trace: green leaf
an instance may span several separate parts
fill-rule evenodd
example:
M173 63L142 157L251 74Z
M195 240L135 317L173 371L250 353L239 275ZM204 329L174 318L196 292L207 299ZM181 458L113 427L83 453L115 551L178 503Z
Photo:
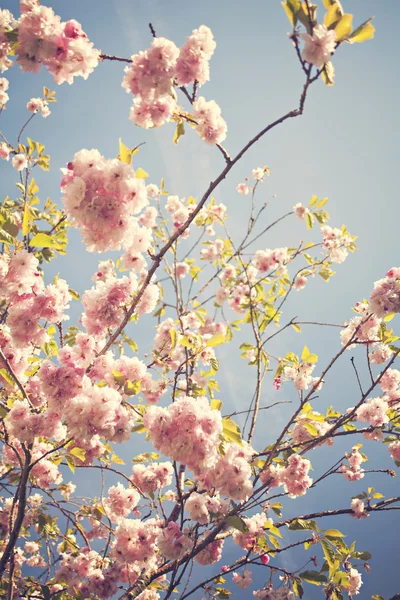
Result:
M310 354L309 350L307 346L304 346L301 356L301 360L303 361L307 361Z
M306 429L312 436L317 437L319 436L319 432L317 428L311 423L307 421L304 421L303 424Z
M235 529L239 530L243 533L247 533L249 531L248 527L243 519L238 516L234 515L235 516L229 516L225 519L228 524Z
M344 14L335 28L336 36L336 41L341 41L349 37L352 31L352 26L353 14Z
M297 23L298 18L298 14L301 8L301 0L286 0L281 3L290 22L293 27L295 27Z
M374 38L375 28L371 23L372 17L369 19L353 31L348 38L349 43L360 43L368 40Z
M299 325L295 323L292 323L292 326L295 331L299 333L301 333L301 329Z
M57 249L63 249L63 246L59 244L56 240L49 235L44 233L37 233L28 244L32 247L52 248Z
M135 172L135 177L139 179L145 179L150 176L149 175L149 174L141 168L138 168Z
M210 402L210 408L214 410L221 410L223 404L221 400L213 399Z
M228 417L224 417L222 422L223 424L223 434L226 439L235 443L242 446L241 432L239 427L233 420Z
M299 574L300 578L305 581L312 584L316 585L320 585L327 582L327 580L326 576L321 573L318 572L313 570L308 570L301 573Z
M371 559L372 557L372 555L368 552L353 552L351 556L355 559L358 560L367 561Z
M66 456L66 461L72 473L76 472L75 471L75 462L74 458L70 456Z
M121 372L114 370L112 370L112 374L114 378L114 381L119 385L123 385L125 382L125 377Z
M4 369L0 369L0 375L6 380L9 385L14 386L15 384L15 382L11 376L5 368Z
M335 72L333 65L331 61L328 61L323 67L321 74L322 79L325 85L330 86L334 86Z
M313 220L313 216L309 213L308 213L305 215L306 219L306 224L308 229L311 229L313 226L314 221Z
M131 382L133 381L128 380L125 382L124 389L124 394L128 395L129 396L136 395L140 392L141 386L141 381Z
M343 533L336 529L329 529L324 532L325 537L330 538L341 538L345 537Z
M344 13L342 8L340 4L336 3L332 3L330 7L327 10L327 12L324 17L324 25L329 29L334 29L339 22Z
M207 341L206 346L209 347L213 347L224 344L226 340L225 336L221 333L216 333Z
M288 525L288 529L292 531L297 530L318 530L318 527L315 521L313 520L295 519Z
M176 126L175 132L173 138L173 140L174 144L178 144L179 139L185 134L185 130L183 121L181 120L179 120Z
M78 300L79 300L80 296L80 294L71 288L68 289L69 293L73 299Z
M78 448L77 447L70 450L69 453L71 455L78 458L81 462L85 462L86 452L84 449Z
M371 596L372 600L384 600L384 598L380 595L375 594L374 596L373 594L372 598Z
M132 160L132 156L130 151L128 147L123 143L121 138L119 138L119 152L118 159L122 162L126 164L131 164Z

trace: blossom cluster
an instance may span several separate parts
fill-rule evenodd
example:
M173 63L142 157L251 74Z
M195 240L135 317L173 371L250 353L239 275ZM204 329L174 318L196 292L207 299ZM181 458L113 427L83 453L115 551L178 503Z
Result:
M102 251L120 249L122 245L130 255L146 252L150 247L152 233L150 228L140 226L134 216L147 206L148 202L145 185L142 179L136 178L132 166L115 159L107 160L96 150L81 150L68 165L61 183L65 208L74 225L80 230L89 251Z
M276 466L272 465L262 471L260 475L261 482L266 483L269 488L283 485L286 492L290 498L295 498L304 495L312 484L312 480L308 475L311 465L310 461L297 454L293 454L288 458L286 467L280 465Z
M373 290L370 297L370 306L373 313L380 318L385 317L387 314L400 312L400 268L392 268L387 273L385 277L375 282Z
M54 77L54 81L59 84L67 81L70 85L76 76L82 76L85 80L98 64L100 52L94 48L78 22L74 20L63 22L54 12L52 8L40 5L37 1L21 3L21 17L16 23L9 19L8 28L12 24L18 35L18 44L16 48L17 61L24 71L38 73L43 64ZM3 61L3 67L8 64Z
M137 125L145 128L158 127L171 120L173 116L179 114L174 86L184 86L190 84L203 85L209 78L209 61L212 56L216 45L211 30L203 24L199 29L194 30L180 49L172 41L162 37L155 37L150 48L132 56L132 64L125 69L125 75L122 85L128 93L132 93L134 97L130 118ZM197 131L204 140L211 144L219 143L225 139L227 126L221 115L220 107L213 101L206 102L202 97L193 103L195 124Z

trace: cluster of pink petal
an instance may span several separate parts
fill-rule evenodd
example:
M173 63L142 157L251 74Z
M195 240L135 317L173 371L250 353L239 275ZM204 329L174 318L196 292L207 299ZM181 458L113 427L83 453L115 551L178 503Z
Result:
M141 253L147 251L151 243L152 231L145 227L141 228L133 215L138 213L147 206L148 202L143 179L136 178L132 166L115 159L107 160L96 150L84 150L75 154L73 161L69 163L61 183L64 206L73 223L81 232L88 251L102 251L119 249L123 247L131 252Z
M214 465L206 471L200 479L203 485L209 490L217 490L222 494L234 500L242 502L246 500L251 494L254 489L250 480L252 474L249 462L254 454L254 450L248 445L239 446L233 443L229 443L226 448L224 457L218 455Z
M187 220L196 207L196 204L185 203L184 199L180 200L178 196L168 196L168 198L165 207L167 211L171 214L171 221L173 225L173 232L175 233ZM190 230L191 229L187 228L184 233L182 237L184 238L188 237Z
M215 540L209 544L195 556L195 561L202 566L214 564L219 561L222 557L222 553L224 542L224 540Z
M51 112L48 106L48 104L44 99L40 98L31 98L27 104L27 110L32 113L36 113L40 111L42 116L45 118L50 115Z
M397 442L393 442L388 446L389 452L391 456L395 462L400 463L400 441L395 441Z
M71 554L64 552L61 555L61 559L60 568L57 570L55 580L65 582L69 593L75 595L77 592L84 597L89 597L94 595L102 600L104 600L114 595L118 589L116 584L119 578L119 572L117 568L110 567L110 562L108 558L104 560L102 556L95 551L88 548L85 548L78 553ZM51 587L56 588L57 584ZM63 589L64 585L59 587Z
M288 248L277 248L273 250L268 249L264 251L259 249L255 254L253 261L253 263L257 270L262 273L266 273L268 271L276 269L284 265L289 259L288 252Z
M307 214L309 214L310 210L306 207L301 203L297 203L293 208L295 216L301 220L303 220Z
M203 25L197 29L193 30L192 35L188 36L180 51L176 66L175 80L179 86L188 85L197 82L201 86L209 80L209 62L214 52L216 45L211 31L207 26Z
M264 513L259 513L249 517L244 517L243 519L247 527L247 531L245 532L235 530L233 534L233 541L242 548L246 550L253 550L256 545L257 539L264 534L264 527L267 522L273 523L272 521L266 517Z
M191 549L193 543L190 538L183 534L179 526L176 522L170 521L168 525L161 530L157 539L158 547L161 553L169 560L176 560L182 557L187 550Z
M69 435L81 441L86 442L90 441L93 436L97 435L109 441L120 443L129 439L131 431L136 419L132 411L128 411L122 404L122 396L115 390L107 386L103 387L88 384L82 393L70 400L66 405L63 410L67 423Z
M148 406L143 422L148 431L149 436L155 448L170 458L188 466L195 473L202 472L211 467L215 462L217 455L216 448L219 442L219 437L222 432L222 418L220 412L211 409L206 398L200 397L195 399L185 395L166 408L155 406Z
M9 83L7 79L3 77L4 78L0 78L0 107L4 107L7 102L8 102L9 98L8 93L7 95L7 90L9 86Z
M362 580L361 575L355 568L350 568L348 575L348 581L349 585L342 586L343 591L345 591L351 597L359 594L359 591L362 585Z
M33 413L27 399L15 401L10 411L7 415L4 422L8 434L16 438L23 443L32 443L35 437L44 437L48 439L54 438L56 441L60 442L64 440L67 432L66 427L62 425L60 414L47 410L41 413Z
M62 481L62 476L57 465L50 461L51 455L45 457L43 456L54 449L53 445L49 443L36 441L32 449L32 463L37 463L33 467L30 474L31 479L39 488L48 489L53 485L59 485ZM3 448L3 458L4 464L19 467L24 453L21 443L17 438L11 438L9 441L13 447L6 445Z
M382 426L384 424L389 422L389 417L387 416L387 412L389 408L388 404L384 398L378 397L379 398L370 399L359 408L358 408L356 413L357 419L363 422L369 422L371 426L378 427Z
M302 54L303 60L317 67L321 67L330 60L331 54L334 53L336 45L336 32L333 30L328 30L325 25L319 24L313 27L312 37L307 33L299 35L304 40L305 44Z
M234 266L229 265L225 267L220 275L221 282L223 287L219 288L216 293L215 302L218 306L222 306L227 299L231 309L240 314L245 312L250 296L254 299L257 295L256 287L251 285L256 281L257 269L251 265L247 265L241 275L237 277L237 272Z
M321 232L323 236L323 244L329 251L328 256L333 263L342 263L348 257L348 249L353 243L352 238L348 232L337 228L333 228L329 226L321 226Z
M12 46L6 34L7 32L11 32L17 26L17 22L10 11L6 9L0 9L0 71L3 72L7 70L12 64L12 62L8 57L12 50Z
M375 282L373 290L370 297L370 306L372 311L376 316L381 318L391 313L396 313L400 312L400 267L390 269L384 278Z
M358 498L354 498L351 503L351 508L353 512L352 512L351 516L355 518L360 520L365 518L369 516L369 513L365 510L365 506L364 502L360 499Z
M288 586L284 586L274 589L271 585L261 590L257 590L253 592L253 596L258 600L295 600L295 596Z
M235 584L241 589L246 589L251 585L252 581L252 573L249 569L245 568L242 574L238 572L233 573L232 579Z
M153 493L162 488L170 485L171 484L174 471L172 463L168 462L159 463L155 462L147 466L139 464L133 466L131 479L134 485L142 492L146 494Z
M70 298L67 284L63 279L58 279L52 284L45 287L43 279L38 269L38 260L30 253L25 250L21 250L10 257L2 257L0 264L2 279L0 285L0 297L6 300L8 304L7 324L11 331L14 346L22 348L30 345L41 346L48 338L45 328L39 328L39 323L42 319L48 323L59 323L66 318L64 311L69 307L68 303Z
M312 485L312 479L307 475L311 468L311 464L309 460L303 458L297 454L292 454L288 459L286 467L272 465L260 473L260 478L263 483L267 483L269 488L276 487L282 485L290 498L295 498L306 494L307 490Z
M314 363L306 362L297 367L293 367L289 366L284 368L284 374L286 378L293 380L295 388L300 391L306 390L312 385L316 385L315 390L319 390L322 386L322 382L318 383L321 379L317 377L312 377L312 373L315 367Z
M109 488L107 498L104 499L103 504L107 515L110 520L117 523L123 518L127 517L136 507L140 499L140 494L133 488L125 488L120 482L115 486Z
M379 331L381 320L374 315L369 316L371 312L368 304L364 303L356 303L356 312L360 315L351 319L349 323L345 323L345 328L340 333L342 345L348 344L350 340L362 342L378 343L379 339ZM350 344L347 349L351 349L354 345Z
M115 531L115 539L112 545L111 552L111 556L121 563L127 562L146 570L157 567L157 539L161 530L161 522L157 519L150 519L143 522L137 519L124 519L117 527Z
M84 313L81 320L89 335L93 335L98 337L102 337L108 329L116 327L122 321L124 307L127 307L131 302L133 294L137 288L137 280L135 275L131 273L131 276L119 278L113 277L104 282L100 280L97 281L95 287L88 290L83 295L82 300L84 307Z
M315 436L310 433L306 427L306 423L310 424L316 429L318 433L318 437L322 437L331 429L331 425L325 421L313 420L313 418L306 415L301 415L297 420L291 432L292 438L296 443L302 443L313 439ZM334 440L328 437L322 443L332 445Z
M366 460L359 451L358 446L353 446L351 455L347 455L348 461L350 466L344 465L340 465L340 470L348 481L358 481L364 477L364 472L360 465Z
M18 45L16 50L17 60L23 70L38 73L43 64L53 76L56 83L60 84L66 81L71 84L75 76L82 76L85 80L98 64L100 52L94 48L78 21L72 20L63 23L51 8L31 3L30 9L23 13L18 23Z
M174 85L181 86L196 82L201 85L209 79L209 70L208 63L214 51L215 43L210 29L204 25L192 32L180 50L173 42L165 38L159 37L154 38L150 48L132 56L132 64L125 69L125 74L122 84L126 91L135 95L129 118L137 125L146 128L162 126L166 122L170 121L177 108Z
M382 364L389 360L392 356L393 352L388 345L381 344L377 344L369 354L369 358L371 363L378 364Z
M211 521L211 517L210 513L218 514L219 513L225 513L228 508L228 503L220 498L218 494L212 497L204 493L200 494L196 492L192 492L185 504L185 509L189 514L190 519L201 524L206 524Z
M380 380L379 384L383 391L388 394L396 393L400 387L400 370L388 368L382 376Z
M221 109L215 101L206 101L204 97L199 97L198 100L193 103L194 115L197 124L196 129L202 139L210 144L219 144L225 140L227 131L227 125L221 114Z

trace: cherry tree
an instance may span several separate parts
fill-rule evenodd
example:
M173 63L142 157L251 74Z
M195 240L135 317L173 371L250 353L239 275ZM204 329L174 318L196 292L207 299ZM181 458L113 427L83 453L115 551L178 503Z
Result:
M360 520L400 508L400 497L386 497L368 483L374 473L392 477L400 463L400 371L395 368L397 338L387 324L400 310L400 268L392 267L354 308L354 317L340 324L309 322L284 314L285 302L319 276L328 283L336 267L355 250L355 236L344 227L328 226L327 199L313 196L307 204L298 203L273 222L268 217L268 204L259 199L270 169L255 165L245 182L237 182L237 193L248 197L249 215L239 241L229 232L228 205L214 201L213 193L251 147L280 124L302 116L312 85L334 85L334 54L375 35L370 19L355 28L338 0L324 0L320 9L309 0L285 0L282 4L292 28L289 38L304 81L293 109L265 125L234 155L230 155L223 109L207 96L210 62L217 44L206 24L192 31L180 47L149 25L149 47L127 59L98 51L75 19L63 23L51 8L39 5L38 0L20 0L20 16L0 9L0 68L36 73L46 68L58 84L73 84L76 77L86 78L106 60L125 67L121 86L133 97L129 119L139 128L173 127L171 143L185 144L184 135L198 135L222 163L200 197L182 198L167 190L160 173L147 173L137 165L141 147L128 148L120 138L118 157L105 157L96 149L77 149L60 176L62 203L44 202L34 175L51 166L44 144L27 136L31 119L48 118L57 94L45 86L42 97L27 99L28 119L16 128L14 140L1 135L0 152L3 168L14 169L19 196L4 198L0 210L0 421L1 458L0 469L0 597L10 599L130 599L254 597L259 600L306 598L314 584L329 598L337 600L358 595L371 554L325 523L342 514ZM59 275L50 282L45 269L55 256L68 253L68 229L77 228L88 253L117 252L117 260L101 260L82 298ZM305 345L300 356L288 349L283 357L272 355L270 341L290 328L301 334L303 326L337 327L337 345L328 364L318 364L318 356ZM352 481L368 480L365 490L334 510L322 509L289 517L293 502L334 475ZM219 395L221 345L243 358L243 370L254 385L238 412L227 414ZM324 385L339 360L351 349L366 363L367 380L352 359L359 390L346 412L340 412L324 394ZM281 402L264 405L272 388L294 389L295 398L288 421L270 440L259 447L264 411L279 411ZM268 248L268 232L286 219L301 219L309 239L296 245ZM362 442L385 445L386 463L379 469L369 469ZM88 470L96 471L103 482L90 498L79 496L79 480ZM304 565L293 573L280 563L282 553L296 547L304 548ZM134 338L137 322L146 322L152 353L143 353ZM118 455L122 443L142 449L129 468ZM312 472L313 458L326 445L330 463L323 472ZM13 99L6 77L0 79L1 113ZM68 327L68 315L71 303L80 303L81 318ZM336 437L348 444L344 455L335 453ZM105 486L105 476L112 478L113 486Z

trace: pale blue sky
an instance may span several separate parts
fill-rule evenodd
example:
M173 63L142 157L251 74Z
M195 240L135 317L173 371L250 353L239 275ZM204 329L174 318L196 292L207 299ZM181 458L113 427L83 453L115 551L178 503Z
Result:
M263 202L277 195L267 217L273 220L299 202L308 203L312 194L329 197L330 224L340 226L343 222L357 238L358 251L340 266L329 285L315 279L287 305L285 316L341 322L352 317L351 306L370 292L374 281L400 262L398 246L399 211L398 206L398 73L399 53L397 43L400 9L397 1L345 0L345 11L353 13L357 24L375 14L376 38L371 42L342 47L334 60L337 85L328 89L320 82L311 87L304 117L283 124L250 150L214 196L228 205L231 232L239 236L248 201L235 192L236 185L251 173L253 167L268 165L272 175L259 191ZM212 29L218 45L211 63L211 81L200 90L207 99L216 99L229 126L226 146L232 155L264 125L296 107L304 78L287 34L291 29L278 0L184 2L180 0L84 0L48 2L63 19L77 18L93 43L104 52L127 57L150 45L149 20L160 34L181 45L191 30L204 23ZM128 122L131 99L120 86L124 67L117 63L102 63L86 82L79 79L72 85L55 86L45 71L38 76L23 74L15 66L5 74L10 81L10 105L0 119L0 128L12 139L26 115L25 104L31 96L40 96L43 84L57 91L57 100L47 121L36 117L27 134L45 144L52 158L51 173L39 175L40 197L60 202L60 170L80 148L97 148L109 158L117 154L120 135L130 148L145 140L135 164L150 172L150 180L156 183L164 176L167 189L175 195L199 197L223 166L222 157L189 130L177 147L172 144L173 124L149 133ZM389 596L400 590L389 563L398 548L391 512L359 522L348 517L328 523L345 529L349 540L359 539L358 549L374 553L372 574L366 576L361 598L369 598L373 592ZM299 501L287 503L286 517L294 510L303 512L350 505L350 497L371 484L387 495L396 493L399 482L382 477L374 482L371 477L351 486L337 475ZM88 287L99 256L84 254L77 232L71 232L68 258L57 260L49 267L49 277L59 271L78 292ZM321 357L321 365L340 347L337 330L307 328L301 337L292 331L272 346L274 353L300 352L304 342ZM250 391L248 376L230 349L222 349L221 397L227 407L244 408ZM355 403L357 389L349 360L350 352L328 381L317 410L333 404L343 409ZM279 225L261 247L290 246L309 236L303 224L292 221ZM256 443L266 445L288 416L290 407L284 406L268 415ZM351 442L344 442L332 450L316 450L320 458L312 457L316 476L350 448ZM13 195L15 174L4 162L0 166L3 194ZM277 394L267 381L264 404L295 397L287 385ZM367 464L371 468L392 466L385 450L372 446L377 456ZM290 569L302 565L304 551L288 555L282 562ZM139 343L146 345L152 323L149 317L139 329ZM2 7L18 13L17 1L3 0ZM320 590L308 587L305 598L321 597ZM128 462L135 451L128 447L122 452ZM94 480L84 478L83 488L88 491Z

